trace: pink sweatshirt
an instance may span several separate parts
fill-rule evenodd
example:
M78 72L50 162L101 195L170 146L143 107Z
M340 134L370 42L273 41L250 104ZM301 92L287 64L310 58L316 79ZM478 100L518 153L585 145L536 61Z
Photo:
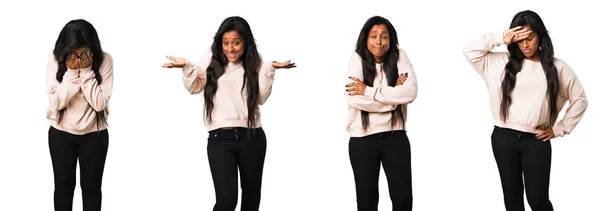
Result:
M108 116L108 102L112 93L113 79L113 71L112 58L108 53L104 53L104 59L99 69L102 79L102 84L99 84L95 78L95 74L90 67L76 70L68 69L63 77L62 83L56 80L56 74L58 70L58 64L53 54L49 54L47 68L47 86L49 101L49 105L46 115L47 119L51 120L51 125L56 129L73 134L80 135L105 129L107 126L104 122L97 126L96 111L104 111L105 116ZM65 109L59 125L58 123L59 111Z
M494 47L504 44L502 33L484 35L468 44L464 49L464 54L470 63L486 82L489 93L489 99L494 120L496 126L532 133L537 133L536 126L550 123L549 105L546 98L547 84L544 71L540 62L536 62L529 60L524 60L522 70L518 73L515 87L511 94L512 102L509 108L509 114L506 123L500 119L500 107L502 96L502 84L505 66L509 60L509 52L490 52ZM582 85L571 68L562 60L555 58L554 63L558 71L559 85L559 93L556 107L560 111L568 100L570 104L563 118L553 126L554 136L560 137L570 133L581 119L587 107L588 102Z
M213 98L214 106L212 113L212 124L210 124L205 117L204 121L205 125L209 131L212 130L225 127L247 127L247 121L248 117L246 88L241 92L243 82L244 70L242 63L233 63L229 62L225 68L225 73L217 80L218 88ZM212 55L211 49L208 48L198 62L194 64L188 61L185 67L183 67L183 81L186 88L191 94L198 94L203 92L206 84L206 71L211 61ZM258 104L263 105L270 95L275 73L275 69L270 62L263 62L259 70L259 89ZM258 107L255 113L255 128L262 127L260 119L260 111Z
M407 115L407 104L413 102L417 95L417 79L411 64L407 55L404 51L400 49L399 60L397 64L399 74L408 73L408 77L405 82L401 85L393 87L387 84L387 80L382 68L383 64L372 64L376 66L376 72L373 87L367 86L364 95L359 95L351 96L344 92L348 106L349 114L347 125L347 129L351 137L362 137L377 133L395 130L402 130L406 127L399 121L392 127L391 122L392 112L399 105L403 105L403 114L406 121ZM346 76L346 84L353 82L349 77L351 76L359 79L364 82L362 72L362 58L355 51L351 57ZM361 116L361 110L369 112L369 126L366 131L363 130Z

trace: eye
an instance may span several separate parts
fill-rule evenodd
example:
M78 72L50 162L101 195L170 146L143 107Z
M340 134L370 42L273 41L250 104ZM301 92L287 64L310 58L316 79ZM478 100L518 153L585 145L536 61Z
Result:
M237 46L238 44L239 46L240 42L234 42L233 44Z
M371 36L372 39L376 39L376 36L374 35Z
M226 42L223 42L223 45L228 45L230 43Z

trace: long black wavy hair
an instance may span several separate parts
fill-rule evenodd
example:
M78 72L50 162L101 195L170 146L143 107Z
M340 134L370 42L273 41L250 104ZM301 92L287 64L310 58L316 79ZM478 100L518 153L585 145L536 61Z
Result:
M250 26L246 20L238 16L233 16L225 19L220 26L213 39L214 39L211 49L213 53L210 64L207 69L207 80L204 91L205 107L205 115L209 123L212 123L212 111L214 108L213 98L218 88L218 79L224 74L225 68L229 61L223 52L222 39L224 33L232 31L237 31L244 41L244 51L241 57L242 63L244 70L244 75L242 88L240 91L242 95L247 95L247 108L248 112L247 127L252 128L255 126L256 112L258 106L259 86L258 72L261 60ZM244 87L246 88L246 93L243 93Z
M397 66L400 50L399 52L397 33L393 25L385 18L378 16L374 16L366 21L361 30L356 45L356 53L358 53L362 59L362 64L363 82L368 86L373 86L373 84L376 72L376 62L374 57L370 51L368 50L367 43L370 31L373 26L382 24L386 26L389 34L389 49L384 58L383 70L387 79L388 85L394 87L399 76ZM403 106L399 105L391 114L392 116L391 120L392 128L398 120L404 124L405 121L403 113ZM369 112L361 111L361 117L363 130L367 130L369 122Z
M74 50L84 47L88 47L91 52L93 52L93 58L92 69L95 74L95 78L100 85L102 82L102 78L99 72L99 69L104 59L104 55L97 32L93 25L87 21L82 19L76 19L68 22L61 31L56 41L53 53L58 65L58 69L56 75L56 79L60 82L62 82L63 77L67 70L66 62L68 54L69 54ZM103 111L97 111L96 116L97 124L101 122L106 123L106 118ZM59 124L64 113L64 109L60 109L58 120Z
M545 73L547 82L547 100L550 106L550 125L553 125L558 115L557 100L559 89L559 83L557 70L554 64L554 52L552 42L548 32L542 20L538 14L529 10L519 12L515 15L510 25L510 29L519 26L529 26L533 32L537 34L539 43L539 48L536 50L539 55L541 64ZM525 56L518 47L518 43L512 43L507 46L509 53L509 62L506 64L505 69L504 78L502 82L502 97L500 111L500 116L503 121L507 120L509 114L509 110L512 100L510 95L515 86L517 73L521 71L522 66Z

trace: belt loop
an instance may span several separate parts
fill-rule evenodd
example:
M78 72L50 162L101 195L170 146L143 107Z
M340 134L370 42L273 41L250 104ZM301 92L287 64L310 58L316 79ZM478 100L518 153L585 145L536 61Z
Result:
M236 138L237 141L239 142L238 128L235 128L234 130L234 134Z

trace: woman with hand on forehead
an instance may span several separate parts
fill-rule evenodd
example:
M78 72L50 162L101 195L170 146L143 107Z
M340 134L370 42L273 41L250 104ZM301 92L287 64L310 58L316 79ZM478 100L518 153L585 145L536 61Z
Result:
M506 211L524 211L523 189L525 189L529 205L533 211L549 211L553 208L548 196L551 160L551 139L571 133L582 117L587 107L587 100L583 87L572 69L563 61L554 57L553 46L547 30L540 16L535 12L527 10L518 13L514 16L509 29L501 33L486 34L468 44L464 49L464 54L470 63L486 82L495 125L492 135L492 147L500 175L504 196ZM563 118L557 122L558 115L567 100L570 104ZM490 52L495 47L506 43L509 52Z
M406 52L399 48L397 34L394 27L386 18L375 16L365 22L359 35L355 51L351 57L346 76L347 80L345 96L348 106L349 114L347 130L350 134L349 147L350 162L354 173L358 211L372 211L377 210L379 196L378 189L380 166L382 164L388 180L390 195L393 205L393 210L400 210L405 211L412 210L412 201L411 156L409 140L406 134L405 125L407 115L407 104L412 103L417 95L417 82L415 74Z
M79 158L81 188L83 197L83 211L100 211L102 196L101 189L102 179L109 139L106 118L108 114L108 102L112 94L113 74L112 57L102 50L96 29L88 22L80 19L70 21L64 26L57 39L53 53L48 57L47 76L47 82L48 96L50 101L46 117L52 122L49 131L49 145L53 168L55 188L54 193L54 206L56 211L71 211L76 179L76 166Z
M204 122L209 132L207 151L216 195L216 202L213 211L232 211L236 208L238 193L238 186L237 173L239 167L242 192L241 211L253 211L258 210L260 202L263 167L266 149L266 137L261 125L259 105L263 105L270 95L276 69L285 68L294 68L295 64L289 61L283 62L272 62L264 61L258 52L252 32L248 23L243 18L235 16L224 20L215 35L211 48L207 50L197 63L192 63L185 59L167 56L173 62L162 64L167 68L183 68L183 83L191 94L204 93Z

